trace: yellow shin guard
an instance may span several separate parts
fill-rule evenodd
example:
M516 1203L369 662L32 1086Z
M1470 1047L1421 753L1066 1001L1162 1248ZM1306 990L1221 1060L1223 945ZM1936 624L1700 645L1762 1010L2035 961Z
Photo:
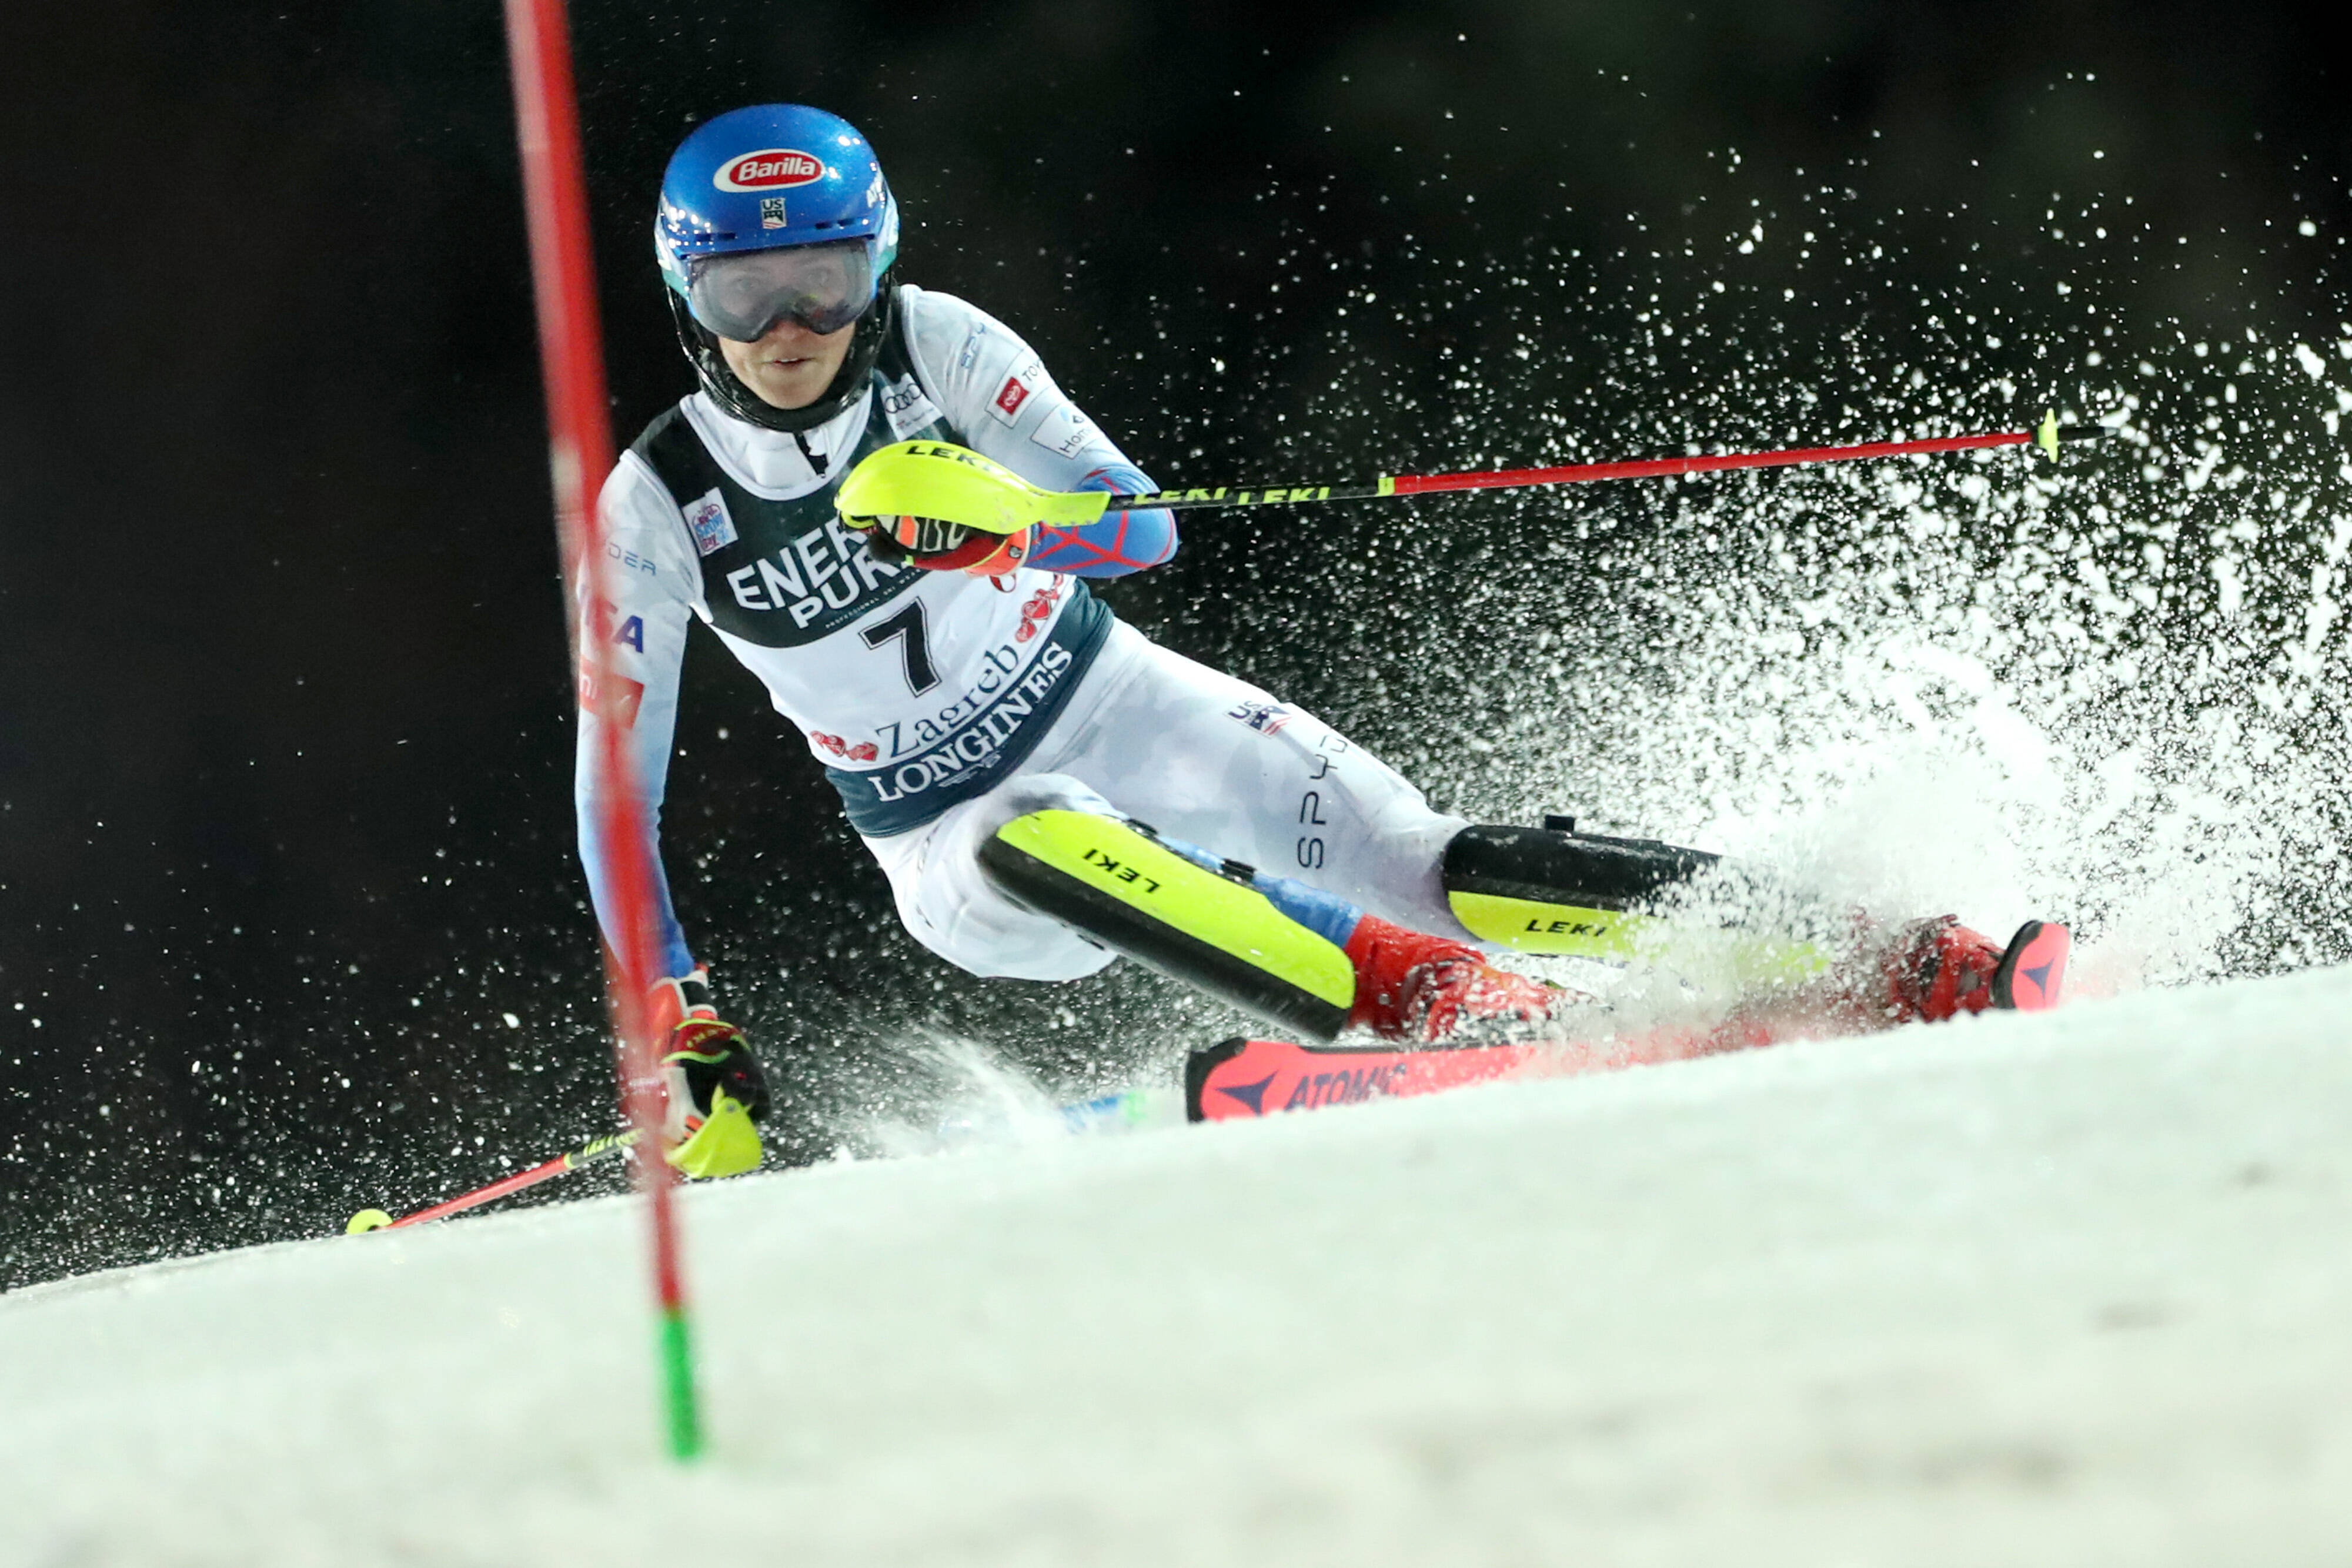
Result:
M1321 1040L1333 1039L1347 1023L1356 990L1353 967L1339 946L1286 915L1250 883L1250 869L1229 863L1223 871L1211 871L1167 847L1142 825L1086 812L1046 809L1017 818L994 833L979 852L982 865L993 883L1013 900L1076 929L1105 946L1298 1032Z

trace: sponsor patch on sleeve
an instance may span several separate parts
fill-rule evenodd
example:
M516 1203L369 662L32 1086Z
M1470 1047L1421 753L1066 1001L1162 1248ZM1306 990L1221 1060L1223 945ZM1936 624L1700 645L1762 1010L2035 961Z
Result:
M914 377L908 376L887 388L883 394L883 411L894 434L903 440L943 417L937 406L929 399Z
M1090 419L1073 405L1065 404L1040 422L1029 437L1032 442L1061 457L1069 458L1087 448L1103 442L1102 434Z
M991 398L988 411L991 417L1009 428L1016 423L1027 401L1045 380L1041 360L1033 353L1024 358L1000 385Z
M739 536L720 491L715 487L681 509L700 557L706 557L737 541Z

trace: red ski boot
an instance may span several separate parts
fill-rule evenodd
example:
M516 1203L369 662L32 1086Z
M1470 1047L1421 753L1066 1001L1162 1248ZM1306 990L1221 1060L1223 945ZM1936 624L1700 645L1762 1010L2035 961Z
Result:
M1349 1022L1371 1029L1384 1039L1429 1043L1443 1041L1473 1019L1538 1024L1549 1017L1555 1003L1572 995L1536 980L1494 968L1465 944L1425 935L1364 914L1345 948L1357 975L1357 997Z
M1988 1009L2042 1011L2058 1004L2071 939L2063 925L2027 921L2005 949L1948 915L1918 921L1901 929L1882 963L1887 998L1895 1022L1944 1020L1960 1012L1980 1012Z

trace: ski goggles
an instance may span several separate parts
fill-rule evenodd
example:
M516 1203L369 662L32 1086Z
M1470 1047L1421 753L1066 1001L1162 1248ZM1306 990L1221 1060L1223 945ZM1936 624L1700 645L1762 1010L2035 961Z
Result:
M753 343L788 318L819 335L829 335L855 322L871 306L877 291L871 242L855 238L802 246L721 255L699 260L693 267L687 297L691 314L703 327L725 339Z

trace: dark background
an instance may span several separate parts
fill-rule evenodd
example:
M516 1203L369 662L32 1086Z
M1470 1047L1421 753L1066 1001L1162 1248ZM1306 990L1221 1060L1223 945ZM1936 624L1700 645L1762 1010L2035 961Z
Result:
M10 8L0 35L0 1286L152 1255L331 1229L361 1203L414 1204L602 1128L611 1114L593 933L572 859L568 691L506 64L496 7L476 0L278 7L87 0ZM2151 340L2279 323L2335 335L2352 97L2318 9L2056 0L1628 4L860 5L581 4L575 24L619 438L688 389L648 251L653 197L668 150L696 119L750 100L805 99L845 114L878 147L908 219L902 275L973 298L1030 336L1058 377L1160 482L1265 480L1671 450L1684 441L1861 437L1988 412L1895 380L1894 367L1949 361L2064 397L2061 348L2121 320ZM1145 977L1048 991L971 984L908 942L811 762L752 683L698 638L674 772L668 859L689 931L788 1083L787 1155L822 1154L846 1106L887 1104L926 1070L892 1052L916 1030L982 1040L1070 1091L1160 1059L1219 1021ZM1202 524L1177 565L1112 592L1119 611L1184 651L1299 694L1413 767L1495 703L1474 668L1434 672L1382 628L1444 615L1460 529L1517 513L1427 507L1406 514ZM1886 385L1798 407L1773 392L1877 366ZM1436 732L1370 693L1452 691ZM1588 563L1523 538L1573 597ZM2000 347L1960 334L1960 313L2005 323ZM1702 297L1663 341L1649 311ZM1645 501L1594 500L1638 531Z

